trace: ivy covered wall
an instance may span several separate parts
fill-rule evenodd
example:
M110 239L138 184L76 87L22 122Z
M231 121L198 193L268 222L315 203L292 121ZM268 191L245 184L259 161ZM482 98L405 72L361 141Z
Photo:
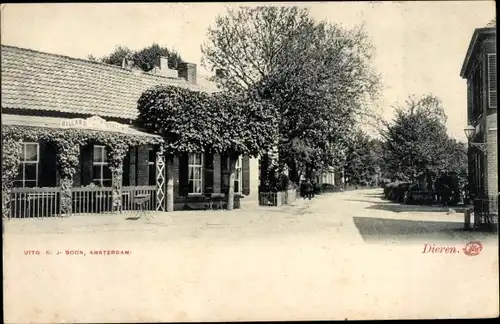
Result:
M73 178L79 163L80 147L94 143L99 143L107 147L109 163L113 178L112 182L113 194L113 208L119 208L121 204L120 193L122 181L123 161L130 147L142 145L158 145L163 146L164 142L162 138L154 136L144 136L121 133L76 129L59 129L39 127L4 125L2 129L2 203L3 217L7 217L10 211L9 207L13 182L17 175L19 168L23 141L38 142L42 141L55 144L57 155L57 167L61 180L61 214L71 214L71 191L73 184Z

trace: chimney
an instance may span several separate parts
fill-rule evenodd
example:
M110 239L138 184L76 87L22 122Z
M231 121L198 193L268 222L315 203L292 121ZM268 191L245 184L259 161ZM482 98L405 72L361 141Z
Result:
M163 71L167 71L169 69L168 66L168 58L163 56L158 56L156 61L156 65L159 69Z
M133 59L127 56L123 58L122 63L122 68L124 68L130 70L137 69L137 68L134 64Z
M171 78L178 78L178 71L173 69L168 68L168 58L163 56L157 56L155 61L154 64L155 65L151 73L157 74L163 76Z
M189 84L195 84L197 83L197 79L196 64L192 63L187 63L183 62L179 64L178 70L178 74L180 78L184 78Z

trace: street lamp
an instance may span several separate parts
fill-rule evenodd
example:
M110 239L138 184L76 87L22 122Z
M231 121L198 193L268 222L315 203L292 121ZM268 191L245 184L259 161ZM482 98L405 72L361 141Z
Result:
M473 137L474 137L476 131L474 127L472 125L468 125L464 130L464 132L468 140L468 142L471 147L475 147L482 151L484 153L486 153L487 149L487 145L486 143L472 142Z

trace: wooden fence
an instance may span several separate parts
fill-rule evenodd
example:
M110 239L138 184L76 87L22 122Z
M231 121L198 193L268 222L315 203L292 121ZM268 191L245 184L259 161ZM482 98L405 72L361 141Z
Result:
M10 218L33 218L56 217L61 216L60 200L61 196L61 188L13 188L11 194L10 210L11 208ZM112 195L112 188L104 187L78 187L72 189L72 214L85 214L108 213L113 212ZM134 187L123 187L121 192L122 198L122 204L121 209L117 212L135 212L139 210L141 206L137 203L136 197L142 195L146 197L142 207L145 210L152 211L156 210L156 186L136 186Z

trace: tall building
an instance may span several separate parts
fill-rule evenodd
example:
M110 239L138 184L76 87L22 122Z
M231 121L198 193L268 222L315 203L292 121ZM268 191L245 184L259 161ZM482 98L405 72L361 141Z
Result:
M485 223L497 222L498 208L498 163L497 156L498 152L497 135L497 90L496 49L496 19L482 28L478 28L474 30L459 76L467 80L467 117L468 125L465 131L469 141L468 157L469 161L469 190L474 203L474 210L476 215L480 215L485 217L476 217L476 222Z

